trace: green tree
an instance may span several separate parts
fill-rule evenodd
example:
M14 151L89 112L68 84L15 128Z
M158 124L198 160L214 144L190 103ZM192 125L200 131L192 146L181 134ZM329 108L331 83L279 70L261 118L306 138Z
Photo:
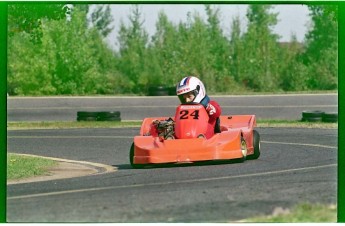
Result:
M101 36L96 29L91 29L87 28L86 13L75 8L70 20L42 20L42 31L43 35L40 43L32 43L29 39L29 34L22 32L15 35L9 38L8 75L8 88L15 94L23 95L82 94L110 93L117 91L114 86L117 84L116 77L122 77L111 63L117 58L104 43Z
M110 26L111 24L114 20L111 14L110 6L108 5L96 5L96 6L95 10L91 13L91 22L93 26L97 28L103 37L107 37L112 31L114 28L114 26Z
M243 61L243 47L241 31L240 23L241 23L239 16L236 16L232 21L230 39L230 60L230 69L231 73L234 77L237 82L243 77L242 74L242 70L241 66L242 66L241 62Z
M308 85L310 89L337 89L338 63L338 13L337 6L333 5L313 5L309 6L311 19L312 19L313 26L306 35L306 50L304 56L304 62L307 66L309 68Z
M8 66L7 79L8 93L11 95L46 95L55 94L56 90L52 83L52 80L56 63L53 53L56 47L47 41L44 41L39 45L32 42L29 34L22 32L23 33L18 33L10 37L8 41Z
M241 29L241 21L238 15L232 19L231 25L231 29L229 45L229 70L235 82L231 88L230 86L232 92L244 91L245 89L246 81L245 79L246 65L244 62L246 62L246 56L244 47L244 42L243 35Z
M156 32L152 38L152 48L155 52L157 57L158 64L160 68L161 73L157 75L162 79L157 79L157 81L161 81L162 84L169 86L175 85L177 79L181 76L181 72L178 65L180 64L179 59L181 55L179 42L181 42L178 34L177 27L172 24L168 19L166 14L162 10L158 15L158 19L156 23Z
M244 35L243 39L243 54L244 54L241 68L244 69L240 79L247 87L257 91L269 91L276 90L279 83L278 82L280 63L278 59L279 53L279 49L278 42L279 36L272 32L272 27L277 24L277 13L270 13L271 5L254 4L249 6L247 14L248 22L248 26L247 31Z
M72 15L72 19L69 21L65 21L49 22L46 27L46 31L45 38L50 39L55 44L56 48L55 59L56 57L56 65L53 83L59 94L84 94L88 92L95 93L97 85L101 85L97 81L98 74L96 69L97 65L95 61L93 49L92 50L90 43L94 40L90 40L90 33L87 29L86 14L75 8ZM91 91L91 86L93 90Z
M223 91L231 90L237 85L234 79L234 74L231 73L230 68L230 48L229 43L223 33L220 23L220 8L212 8L211 5L205 5L205 9L207 17L207 22L208 34L207 34L209 50L209 63L212 68L214 72L213 77L215 89L214 91L220 92Z
M43 19L55 20L59 20L65 18L69 14L71 10L70 6L64 4L48 3L50 4L34 3L10 3L8 6L8 35L11 36L17 33L23 32L23 31L31 35L31 40L35 42L40 42L42 35L42 31L41 27Z
M214 88L212 76L213 74L210 68L210 62L208 61L210 54L209 44L208 35L207 25L203 20L200 15L196 14L192 15L190 14L186 23L180 25L179 30L179 35L181 38L180 46L181 58L180 57L181 62L180 65L182 66L181 71L186 73L183 76L190 74L194 74L198 76L206 85L210 90L213 86Z
M168 50L171 50L171 58L174 65L172 65L172 75L175 79L175 83L185 76L190 75L196 75L203 81L209 90L214 90L215 86L215 79L216 75L214 67L214 61L211 55L210 48L210 37L207 24L199 14L195 13L187 13L187 22L180 22L175 29L174 36L170 37L170 46Z
M78 9L78 11L83 12L87 15L88 14L90 9L90 5L88 4L73 4L71 8L73 12L73 9Z
M290 42L286 43L281 43L281 47L282 49L280 58L281 66L281 72L279 81L281 89L285 91L301 91L308 89L307 79L308 81L308 70L307 66L303 64L301 56L304 49L303 44L298 42L296 36L292 35Z
M129 16L130 24L127 28L122 21L121 24L119 34L119 38L118 38L120 47L119 51L120 55L120 61L118 65L119 70L128 78L128 88L131 92L136 93L142 93L146 91L148 85L148 75L143 73L146 69L146 64L149 59L147 59L147 53L146 48L148 45L148 35L143 26L143 22L141 16L141 12L137 4L132 9L131 13Z

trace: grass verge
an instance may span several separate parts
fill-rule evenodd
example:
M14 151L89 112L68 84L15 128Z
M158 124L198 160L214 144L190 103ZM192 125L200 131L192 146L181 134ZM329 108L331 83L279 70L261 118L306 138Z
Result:
M287 209L277 208L274 210L272 215L268 216L261 216L247 219L240 222L251 223L255 222L260 223L331 223L337 222L337 208L335 205L315 204L305 203L301 203L291 209L291 210Z
M52 160L36 157L24 156L16 154L11 153L7 153L7 180L11 180L28 178L36 176L45 175L47 175L49 167L53 167L53 166L57 165L57 162Z
M49 121L43 121L41 122L8 122L7 125L7 129L9 130L24 129L57 129L80 128L112 128L133 127L138 127L141 125L141 121L120 121L122 122L116 121L63 121L59 122Z
M260 127L284 127L303 128L312 128L337 129L338 127L338 123L318 122L309 122L294 120L266 120L264 119L260 120L261 119L257 120L257 126Z
M30 129L57 129L80 128L111 128L134 127L140 127L142 122L143 121L122 121L121 122L115 121L84 121L80 122L74 121L50 122L7 122L7 130ZM338 123L314 122L303 122L295 120L257 120L257 127L283 127L306 128L327 128L334 129L338 128Z

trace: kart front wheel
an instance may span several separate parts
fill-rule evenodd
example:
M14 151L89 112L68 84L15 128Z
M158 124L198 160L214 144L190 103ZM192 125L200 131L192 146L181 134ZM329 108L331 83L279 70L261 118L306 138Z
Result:
M134 142L133 142L130 149L129 160L130 158L130 163L132 167L132 168L139 169L144 167L144 165L142 164L134 164Z
M247 156L247 145L245 140L242 136L241 139L241 151L243 156L240 160L240 162L244 162L246 160Z
M258 159L260 155L260 137L259 133L255 130L253 130L253 140L254 154L252 155L250 155L246 158L249 159Z

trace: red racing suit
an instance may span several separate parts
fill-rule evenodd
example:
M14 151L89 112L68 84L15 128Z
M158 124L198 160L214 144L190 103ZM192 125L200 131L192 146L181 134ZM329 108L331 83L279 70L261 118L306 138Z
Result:
M208 125L207 130L205 135L206 139L207 139L211 138L214 134L215 126L217 119L221 114L221 108L219 104L216 101L210 100L207 96L201 104L205 107L205 108L209 116ZM158 136L158 132L157 128L155 124L152 124L150 128L150 130L149 134L153 136Z
M209 116L208 126L207 131L205 135L207 139L211 138L214 134L215 126L217 118L221 115L221 108L219 104L216 101L210 100L208 104L207 104L205 108Z

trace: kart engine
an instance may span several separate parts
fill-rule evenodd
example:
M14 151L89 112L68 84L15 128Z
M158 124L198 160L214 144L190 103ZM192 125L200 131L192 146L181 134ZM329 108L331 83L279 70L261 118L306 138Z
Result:
M174 132L174 127L175 123L173 119L169 118L169 119L163 121L155 120L154 119L153 123L156 127L158 132L158 135L161 140L168 140L175 139Z

